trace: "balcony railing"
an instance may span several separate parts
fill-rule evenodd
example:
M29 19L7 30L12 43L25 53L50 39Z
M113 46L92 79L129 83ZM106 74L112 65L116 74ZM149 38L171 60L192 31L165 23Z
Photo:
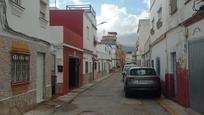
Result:
M83 10L87 12L92 13L92 14L95 18L96 14L96 13L91 5L87 4L89 5L67 5L66 8L68 10Z

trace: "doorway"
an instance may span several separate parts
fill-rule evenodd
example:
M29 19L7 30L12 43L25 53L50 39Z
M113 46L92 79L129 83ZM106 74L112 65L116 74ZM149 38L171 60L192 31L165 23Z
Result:
M204 94L203 89L204 85L203 80L204 82L204 55L203 50L204 52L204 38L196 40L192 41L189 41L189 45L188 49L189 53L189 76L190 100L190 107L195 110L203 114L204 114Z
M79 58L73 57L69 57L69 89L72 89L80 87L79 86Z
M52 54L52 66L51 79L52 95L53 96L55 96L56 92L57 81L56 70L56 55Z
M36 99L37 103L39 103L43 101L44 99L44 86L45 70L45 54L43 53L37 53L37 64L36 68L37 72L36 83Z
M160 76L161 71L160 73L161 70L160 69L161 64L160 66L160 58L158 56L156 59L156 70L158 75Z
M172 92L172 96L175 97L176 93L176 82L177 72L176 59L176 52L172 52L174 53L171 53L172 61L172 65L173 79L173 85Z

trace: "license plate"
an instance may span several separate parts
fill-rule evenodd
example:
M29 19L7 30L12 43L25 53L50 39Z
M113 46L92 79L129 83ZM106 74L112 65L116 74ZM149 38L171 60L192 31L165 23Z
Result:
M151 80L134 80L134 82L132 83L137 84L149 84L154 82Z

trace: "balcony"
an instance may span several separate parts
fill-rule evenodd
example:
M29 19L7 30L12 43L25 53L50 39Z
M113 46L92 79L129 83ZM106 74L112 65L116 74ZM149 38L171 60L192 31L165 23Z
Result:
M21 2L17 2L16 0L16 2L12 0L9 0L10 4L11 4L12 14L16 15L17 17L21 17L22 16L25 9L20 3Z
M96 13L92 6L88 4L89 5L67 5L66 8L68 10L84 10L86 12L90 13L95 17L96 17Z

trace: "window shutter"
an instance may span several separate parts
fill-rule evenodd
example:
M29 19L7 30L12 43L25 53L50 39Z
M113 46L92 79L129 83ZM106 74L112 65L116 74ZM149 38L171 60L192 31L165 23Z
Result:
M177 0L170 0L170 13L171 15L175 13L177 10Z

